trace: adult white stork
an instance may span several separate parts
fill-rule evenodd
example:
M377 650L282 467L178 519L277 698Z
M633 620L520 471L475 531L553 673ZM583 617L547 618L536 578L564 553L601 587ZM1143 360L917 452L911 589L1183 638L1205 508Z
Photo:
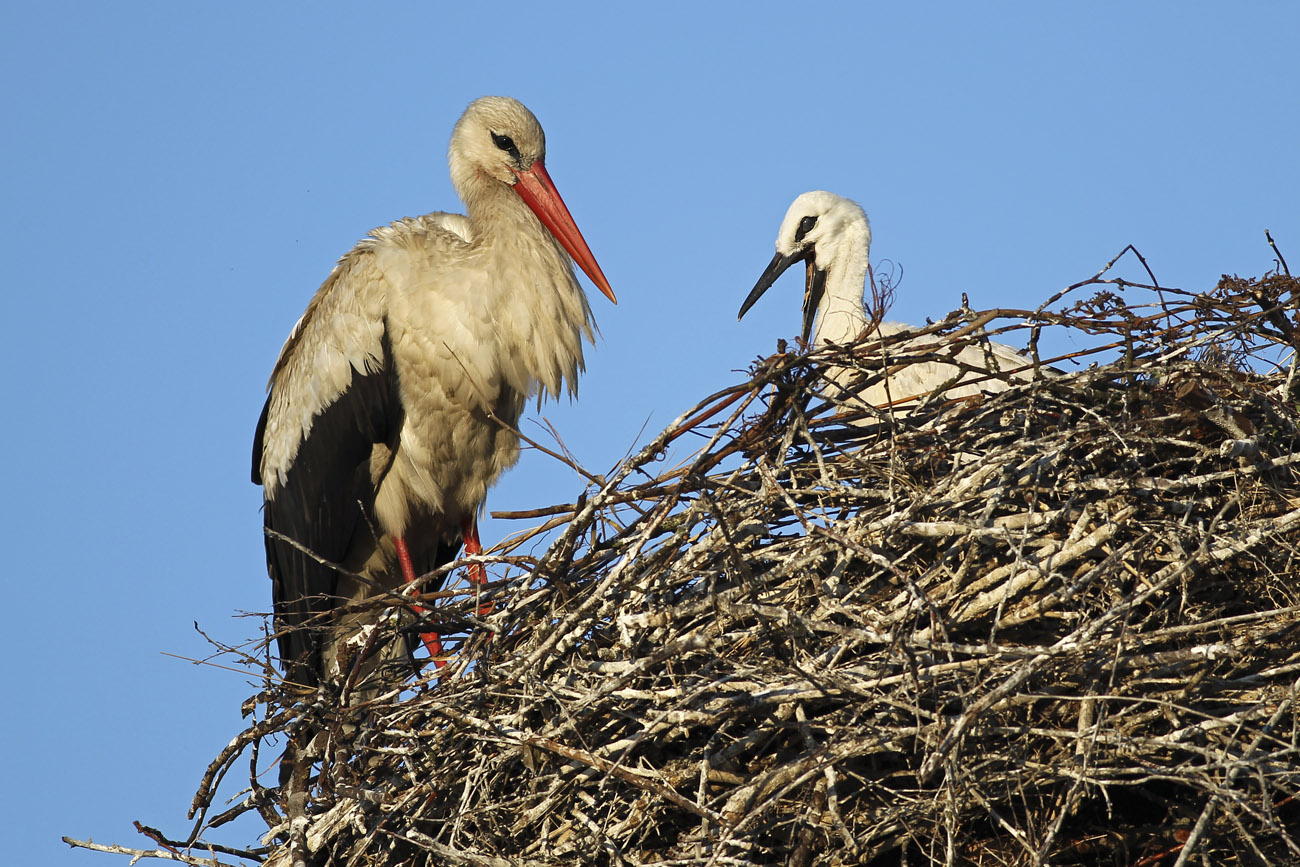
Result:
M477 515L491 483L518 459L517 423L527 398L576 393L577 375L583 368L583 339L593 340L591 312L569 256L613 302L614 294L544 167L545 139L537 118L514 98L486 97L471 103L454 128L448 151L451 178L467 214L433 213L374 229L336 264L285 342L271 376L253 447L252 479L264 487L266 544L281 662L289 680L309 685L338 676L350 663L342 645L377 617L373 610L338 613L335 609L418 577L454 559L464 541L467 551L478 552ZM432 653L438 651L437 634L425 634Z
M776 253L739 310L740 319L793 263L806 261L806 278L801 336L806 343L812 337L813 347L850 343L863 336L872 323L863 305L872 233L866 213L858 203L826 191L810 191L799 196L788 209L775 241ZM909 364L854 396L876 406L925 395L952 381L943 393L948 399L1001 391L1010 387L1004 379L985 376L989 369L1016 371L1014 379L1032 379L1031 361L1011 347L990 341L987 355L981 345L967 345L953 356L960 366L934 359ZM942 350L933 336L895 344L897 352ZM902 323L880 322L876 331L883 337L916 330ZM828 370L827 377L844 387L855 372L852 368Z

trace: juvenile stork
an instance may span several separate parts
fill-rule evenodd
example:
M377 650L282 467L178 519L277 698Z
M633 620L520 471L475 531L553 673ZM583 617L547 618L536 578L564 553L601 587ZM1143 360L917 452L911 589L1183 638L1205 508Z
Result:
M335 609L407 582L456 558L463 542L468 553L480 551L476 519L488 487L519 458L516 424L529 397L575 395L585 339L593 341L592 315L569 256L612 302L617 299L544 167L545 135L535 116L514 98L486 97L471 103L453 130L448 152L451 177L467 215L437 212L376 228L339 260L291 332L274 367L253 443L252 480L264 488L265 543L281 662L290 681L310 685L337 677L350 663L344 645L377 617L373 610L338 613ZM436 633L423 635L432 654L441 651Z
M778 232L775 255L739 309L740 319L789 267L799 261L807 262L801 338L817 348L830 344L848 344L863 336L872 324L863 303L872 234L866 213L857 203L824 190L802 193L790 206ZM989 369L1015 371L1015 379L1032 380L1032 362L1010 346L989 342L987 355L981 345L967 345L953 356L960 366L933 359L912 363L854 395L875 407L925 395L952 381L943 393L949 399L1007 390L1006 380L984 376ZM895 345L898 353L943 350L936 338L927 336ZM882 338L915 330L896 322L880 322L875 329ZM827 377L843 388L856 371L837 368L827 371Z

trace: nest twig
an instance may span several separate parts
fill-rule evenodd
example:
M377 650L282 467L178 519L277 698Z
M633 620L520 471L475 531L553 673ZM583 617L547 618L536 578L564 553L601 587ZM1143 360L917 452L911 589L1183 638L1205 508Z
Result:
M448 594L438 620L462 625L461 649L447 668L364 705L340 707L325 690L306 701L269 681L259 701L269 708L233 750L295 724L334 732L331 750L312 774L295 845L283 791L258 783L214 824L256 810L269 826L264 846L239 856L282 866L298 857L332 865L550 864L801 865L1283 864L1300 862L1300 714L1300 394L1295 377L1300 283L1285 275L1223 282L1211 293L1188 293L1146 284L1156 302L1145 308L1122 300L1135 287L1101 272L1033 311L962 311L927 329L935 348L891 350L882 340L763 359L745 384L706 399L574 503L540 510L551 536L522 535L489 563L497 579L477 593ZM1024 344L1031 363L996 394L957 401L934 397L881 411L824 384L826 366L855 369L864 388L893 368L989 339ZM1091 366L1052 375L1037 346L1043 328L1065 332ZM665 447L689 432L704 444L684 465L660 468ZM537 559L518 553L541 537L550 539ZM200 843L192 864L216 862ZM1104 287L1076 304L1069 294Z

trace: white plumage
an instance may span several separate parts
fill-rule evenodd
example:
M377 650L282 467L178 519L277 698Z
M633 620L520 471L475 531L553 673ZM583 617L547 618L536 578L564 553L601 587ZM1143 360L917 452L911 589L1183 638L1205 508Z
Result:
M273 583L281 656L289 677L309 683L338 674L337 646L374 614L330 616L336 607L436 568L454 558L461 545L477 546L476 518L488 488L518 458L517 421L528 398L574 393L583 363L582 341L593 339L591 312L573 270L570 254L611 301L614 294L544 169L545 136L533 113L512 98L486 97L471 104L454 128L448 153L452 180L468 214L433 213L375 229L339 261L294 327L276 363L254 445L253 480L264 485L268 567ZM323 564L292 545L294 541L327 562ZM436 635L425 637L436 651Z
M775 255L740 309L741 318L787 268L799 261L807 262L802 337L815 347L856 342L873 326L864 306L864 290L869 267L871 228L865 211L855 202L824 190L801 194L790 206L778 232ZM1012 347L990 341L986 345L968 344L951 356L959 365L937 360L918 361L906 365L879 382L855 392L855 397L876 407L910 401L952 382L943 392L945 397L954 398L1002 391L1010 386L1004 379L986 376L990 370L1015 371L1014 378L1028 380L1032 378L1031 362ZM910 340L890 341L890 354L898 356L920 352L944 354L941 340L933 336L923 336ZM872 332L886 338L916 330L908 325L882 321ZM859 373L851 368L833 368L826 371L827 378L842 386Z

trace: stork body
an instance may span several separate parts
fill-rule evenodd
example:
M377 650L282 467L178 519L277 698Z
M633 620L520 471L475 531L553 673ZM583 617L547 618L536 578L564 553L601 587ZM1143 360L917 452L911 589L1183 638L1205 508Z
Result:
M801 194L788 209L776 239L776 254L739 310L741 318L787 268L799 261L807 262L802 337L815 347L852 343L867 334L873 323L864 307L865 282L868 275L871 231L866 212L855 202L824 190ZM928 394L950 382L943 394L950 399L1004 390L1010 386L1004 379L985 377L981 370L1017 370L1016 378L1031 379L1030 361L1012 347L990 341L987 354L982 346L967 345L953 356L960 366L933 359L911 363L871 386L854 393L855 398L878 407ZM937 351L936 338L926 336L891 344L899 355L911 351ZM911 326L893 322L880 322L873 332L885 338L914 331ZM842 388L855 373L855 369L834 367L826 372L827 378Z
M309 684L341 674L343 644L376 616L372 610L337 615L333 610L454 560L462 544L477 545L476 517L489 487L518 457L517 421L529 397L574 394L583 359L582 341L593 337L591 311L574 274L570 254L612 301L613 293L544 169L545 135L533 114L512 98L486 97L471 104L456 126L448 152L452 178L468 214L433 213L375 229L338 262L291 333L275 365L254 443L252 480L264 486L267 561L273 589L280 656L290 680ZM436 635L425 638L436 652Z

